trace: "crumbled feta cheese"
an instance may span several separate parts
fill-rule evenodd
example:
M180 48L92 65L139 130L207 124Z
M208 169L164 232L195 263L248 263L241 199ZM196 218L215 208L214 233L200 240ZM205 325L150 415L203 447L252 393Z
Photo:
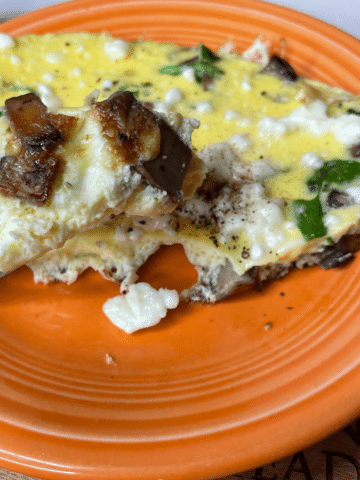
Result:
M53 64L54 64L58 63L62 61L64 56L62 52L50 52L45 56L45 60L50 63Z
M170 110L169 105L164 102L153 102L153 110L159 113L168 114L169 114Z
M270 57L269 53L271 45L270 41L265 37L263 35L259 35L248 49L241 54L243 58L253 62L261 65L265 67L269 62Z
M296 229L297 227L294 221L287 221L286 223L285 221L284 228L287 230L291 230L289 231Z
M266 232L265 237L267 245L271 248L274 248L278 246L284 240L284 236L282 232L280 231L273 231L269 230L271 231Z
M332 130L337 140L347 146L351 146L360 142L360 119L358 115L350 114L344 114L333 120Z
M288 116L281 119L289 128L301 128L319 136L323 135L329 132L333 133L337 140L347 146L351 146L360 142L360 117L352 114L343 114L336 118L327 116L327 107L326 103L320 100L316 100L309 105L303 105L291 112Z
M221 55L233 55L237 54L237 51L234 43L230 40L229 40L219 47L218 52Z
M182 91L177 87L175 87L170 89L166 92L164 100L165 104L170 105L181 100L183 96Z
M182 72L182 76L191 82L194 82L195 80L195 73L193 68L189 67L183 67Z
M213 111L213 109L212 105L208 102L204 101L201 101L196 104L196 110L200 113L209 113Z
M11 63L14 65L18 65L22 63L22 60L16 55L11 55L10 58Z
M345 189L345 192L352 197L356 204L360 204L360 187L358 186L352 186Z
M275 174L275 170L267 163L265 161L257 160L259 161L255 160L249 166L251 173L255 180L261 180L270 177Z
M248 91L252 90L252 87L249 81L245 80L242 83L242 88L244 91Z
M254 244L250 249L250 255L252 259L257 259L261 257L264 253L264 250L260 243L256 243L258 244Z
M230 110L232 109L228 110L227 110L224 115L224 119L227 121L231 121L239 117L239 113L234 110Z
M179 296L176 290L161 289L157 290L146 283L142 282L128 286L129 290L127 294L108 299L103 306L103 311L113 324L127 333L130 334L140 329L151 327L159 323L161 319L165 317L168 309L175 309L179 303Z
M15 46L15 43L11 36L1 33L0 34L0 50L4 50L12 47Z
M61 101L58 97L54 95L50 87L46 85L42 84L38 84L37 89L40 95L41 101L47 106L50 111L54 112L58 111L61 107Z
M43 81L44 81L48 83L52 83L54 79L55 78L53 74L49 72L45 73L42 76Z
M301 163L308 166L316 168L320 168L322 167L324 163L322 159L316 154L312 152L308 152L302 156L301 159Z
M113 85L112 81L110 80L104 80L102 83L102 88L105 90L109 90Z
M325 226L330 227L339 224L340 219L336 216L332 214L328 214L324 216L323 221Z
M242 152L247 150L252 147L252 142L248 139L246 135L238 134L234 134L228 141L234 149L238 152Z
M104 47L105 53L105 55L109 58L114 61L124 58L128 53L130 49L130 47L129 43L119 39L116 40L108 42L106 42Z
M285 135L288 129L287 125L281 119L277 119L272 117L265 117L260 119L258 123L259 131L259 135L264 138L269 140L272 139L278 139Z

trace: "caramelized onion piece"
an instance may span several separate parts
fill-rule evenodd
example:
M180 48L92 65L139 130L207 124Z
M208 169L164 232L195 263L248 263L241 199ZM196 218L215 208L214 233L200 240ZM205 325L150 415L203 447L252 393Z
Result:
M157 124L157 117L141 103L136 100L131 92L125 91L120 92L116 92L107 99L101 102L96 103L94 109L95 113L99 118L102 125L104 135L111 139L112 138L116 144L122 158L124 158L126 163L135 164L139 161L147 161L156 157L159 151L160 145L160 130Z
M53 153L58 144L68 140L77 123L77 118L59 114L48 114L47 108L35 94L31 93L9 99L5 101L6 112L10 126L21 146L16 156L8 155L0 159L0 192L4 195L20 199L25 202L39 206L43 205L49 197L54 183L62 163L61 158Z
M29 152L25 150L17 157L7 156L0 158L0 190L2 194L13 197L32 204L39 206L43 205L49 196L54 182L60 166L60 161L55 156L44 154L40 154L35 157Z
M32 93L8 99L5 103L7 117L9 118L11 127L25 148L31 151L36 151L48 149L51 144L55 144L62 139L60 131L50 122L46 107L39 98L33 93Z
M268 64L260 73L264 73L277 76L283 80L294 81L298 80L298 76L292 66L284 59L276 55L273 55L270 60Z

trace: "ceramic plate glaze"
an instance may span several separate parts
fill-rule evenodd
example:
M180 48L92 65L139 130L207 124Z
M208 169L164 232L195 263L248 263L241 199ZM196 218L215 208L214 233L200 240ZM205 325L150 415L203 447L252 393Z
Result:
M90 271L73 285L34 286L30 270L23 268L1 279L0 382L0 465L11 470L51 479L153 480L204 479L233 473L273 461L313 443L354 419L360 412L360 258L359 254L357 259L345 268L326 272L316 268L295 272L283 280L274 282L261 293L253 292L210 306L182 305L158 326L129 336L116 329L101 312L106 299L118 294L118 287ZM114 1L78 0L24 15L1 26L1 31L13 35L32 33L81 31L99 32L106 30L125 39L136 39L143 34L153 39L191 45L201 41L214 49L230 37L241 50L250 45L259 32L271 38L276 48L285 37L288 57L299 73L360 93L360 42L325 23L285 8L251 0ZM142 268L140 278L156 287L185 288L195 281L196 275L181 249L176 247L163 249Z

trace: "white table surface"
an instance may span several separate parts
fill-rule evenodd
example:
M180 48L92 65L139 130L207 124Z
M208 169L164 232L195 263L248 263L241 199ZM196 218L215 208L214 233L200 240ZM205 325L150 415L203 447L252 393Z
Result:
M360 0L273 0L273 3L284 5L311 15L315 16L344 30L358 38L360 37ZM59 1L51 0L0 0L0 12L6 16L12 16L27 11L37 9L56 3L60 3Z

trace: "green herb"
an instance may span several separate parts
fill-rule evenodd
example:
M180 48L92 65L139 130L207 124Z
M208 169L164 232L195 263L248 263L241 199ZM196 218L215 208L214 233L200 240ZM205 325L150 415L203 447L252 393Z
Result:
M0 111L0 117L2 117L4 113L2 112L4 111Z
M349 183L351 182L360 175L360 162L348 160L335 159L325 163L321 168L317 169L313 176L308 179L307 184L310 191L318 190L319 191L323 189L325 185L336 183L337 184Z
M352 108L350 108L345 112L348 114L352 114L360 116L360 111L357 110Z
M9 90L16 91L22 91L26 90L37 95L37 91L32 88L28 86L24 86L18 85L13 84L13 83L2 80L1 83L1 87Z
M199 51L199 60L201 61L205 61L216 62L221 60L222 59L207 47L204 44L200 43L198 47Z
M198 47L198 55L175 65L168 65L161 68L160 73L176 76L181 75L184 67L187 66L193 68L196 82L200 84L204 82L205 78L209 77L211 78L215 78L225 74L225 72L214 64L215 63L222 59L202 43L201 42Z
M180 65L175 65L173 66L169 65L160 69L159 72L165 74L169 75L176 76L180 75L182 72L182 66Z
M214 77L218 75L223 75L225 72L221 69L214 65L213 64L202 61L197 63L194 66L195 71L199 74L201 75L206 74L212 77Z
M293 202L293 210L296 222L303 236L307 241L312 239L321 237L327 234L327 229L323 221L324 214L319 196L317 196L313 199L309 200L300 199Z
M319 238L327 234L327 228L324 224L324 211L321 202L321 193L327 189L331 184L342 184L351 182L360 176L360 162L349 160L335 159L325 163L322 167L318 168L312 176L307 181L307 187L310 192L316 192L316 196L310 200L301 199L293 201L293 213L298 227L306 240L310 240L314 238Z

